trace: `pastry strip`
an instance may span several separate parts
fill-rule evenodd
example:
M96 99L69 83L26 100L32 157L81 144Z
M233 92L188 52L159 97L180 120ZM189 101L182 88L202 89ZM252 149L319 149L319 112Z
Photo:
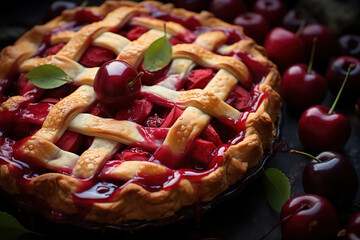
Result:
M87 150L82 153L75 166L72 173L80 178L88 178L94 175L98 171L100 166L102 166L103 162L115 152L118 148L120 144L117 142L101 138L95 138L91 146Z

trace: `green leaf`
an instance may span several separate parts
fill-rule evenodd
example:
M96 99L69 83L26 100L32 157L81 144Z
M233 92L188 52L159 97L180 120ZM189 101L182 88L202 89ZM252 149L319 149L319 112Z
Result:
M0 239L15 239L26 233L32 233L31 231L23 227L16 218L4 212L0 212Z
M46 89L50 89L59 87L69 82L71 82L71 80L67 74L60 68L54 65L49 64L45 64L34 68L25 75L26 78L29 79L32 84L40 88Z
M269 168L265 169L264 174L262 178L263 185L268 203L272 208L278 212L280 212L283 205L290 197L290 184L288 179L279 169L273 168Z
M144 59L145 69L150 72L154 72L160 70L168 65L172 58L172 47L165 33L165 35L152 42L148 48L145 53Z

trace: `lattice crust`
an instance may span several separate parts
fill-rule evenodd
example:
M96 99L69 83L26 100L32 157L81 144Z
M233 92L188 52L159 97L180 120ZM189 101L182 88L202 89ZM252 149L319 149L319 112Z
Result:
M80 213L73 197L79 195L78 188L90 179L100 176L116 182L127 182L113 194L110 201L95 201L83 218L88 221L116 224L138 219L152 220L171 216L182 207L196 203L210 201L227 189L228 186L240 180L249 168L256 166L261 159L266 148L274 136L274 125L280 110L280 98L277 92L279 81L279 74L275 65L266 58L263 48L247 37L237 42L227 45L227 35L222 30L206 31L198 35L193 43L173 45L173 58L164 80L155 85L142 87L141 94L150 94L184 111L166 133L165 139L160 139L150 134L151 129L130 121L102 118L85 112L97 99L92 86L98 67L86 67L77 62L90 44L112 50L116 55L116 59L124 60L137 69L142 61L146 50L153 41L163 36L164 21L148 17L152 10L160 11L184 18L196 17L204 27L235 29L244 36L242 28L225 23L205 11L198 14L181 9L175 9L172 4L165 4L149 1L138 3L122 1L118 2L108 1L99 7L87 7L87 9L106 17L102 20L85 26L76 32L71 30L61 31L52 34L49 41L52 45L62 42L66 43L62 49L53 56L32 58L43 41L44 35L54 29L62 27L73 20L77 10L67 10L60 16L44 25L35 27L18 40L14 46L7 47L1 52L0 63L0 81L4 80L15 71L19 73L28 71L37 66L49 63L62 68L79 87L72 93L53 106L39 131L23 141L19 150L31 164L49 169L48 173L33 177L25 191L43 201L53 208L70 215ZM214 117L225 124L233 123L237 131L244 131L243 140L222 150L223 160L220 165L212 168L198 178L180 177L180 171L176 170L178 158L188 151L191 141L197 138ZM250 112L242 112L225 102L229 95L238 83L249 90L254 89L264 96L258 106ZM177 91L176 79L184 79L197 65L218 70L204 89L197 89ZM67 130L95 138L92 144L80 155L61 149L55 144ZM142 148L153 153L155 161L124 161L111 165L108 160L123 145ZM241 60L227 55L236 51L245 52L269 70L266 76L256 87L252 87L249 69ZM156 191L149 191L134 180L142 176L164 176L171 173L178 183L170 188L166 188ZM0 166L0 186L12 194L19 194L23 190L16 185L16 177L11 173L12 165L10 161ZM150 29L133 42L112 31L127 24L144 27ZM0 111L16 109L18 105L27 100L29 96L13 96L1 104ZM188 29L176 22L166 21L167 37L189 33ZM170 160L164 160L162 154L164 149L172 154Z

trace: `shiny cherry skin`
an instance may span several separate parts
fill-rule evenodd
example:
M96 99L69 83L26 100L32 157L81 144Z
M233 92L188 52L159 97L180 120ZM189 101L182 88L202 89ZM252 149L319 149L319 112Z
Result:
M199 12L202 10L207 8L207 1L203 0L175 0L173 1L176 7L180 8L184 8L191 11Z
M349 55L358 58L360 58L360 37L359 35L347 34L342 36L338 39L338 40L340 47L342 56L343 55Z
M360 212L358 212L351 217L346 226L346 231L345 240L359 240L360 238Z
M302 179L303 187L305 192L311 194L316 194L326 198L337 207L346 208L350 206L356 195L358 188L358 179L355 168L353 166L345 156L339 153L332 151L326 151L320 153L316 158L322 162L314 160L304 168Z
M339 113L335 113L329 114L330 107L320 105L316 105L311 107L304 111L299 120L298 127L298 134L301 141L304 146L309 149L317 152L331 150L336 151L342 148L345 144L349 138L351 133L351 127L350 122L347 117Z
M308 55L310 55L311 50L313 45L314 38L317 38L316 45L316 49L314 57L314 65L325 65L326 66L330 58L336 53L336 49L338 49L338 45L337 40L335 36L332 32L327 26L318 23L314 23L306 26L304 28L301 32L300 37L306 45Z
M336 238L336 235L339 228L339 219L336 211L333 205L326 199L320 196L311 194L301 194L303 195L298 195L291 198L285 202L281 210L280 216L283 220L281 226L283 240L327 240Z
M236 17L233 22L235 25L239 25L243 27L246 34L251 37L257 42L259 43L263 43L264 39L265 39L266 35L270 29L266 19L260 14L252 12L247 12L242 14L241 14Z
M58 16L66 9L73 9L77 7L77 4L73 2L67 1L55 1L50 5L46 11L44 18L44 22L46 22Z
M323 100L326 94L327 90L327 84L325 79L319 74L313 70L307 73L308 66L304 64L296 64L289 67L283 74L281 83L280 87L281 95L284 100L289 106L297 109L302 111L313 105L320 104Z
M260 14L264 16L264 17L268 22L271 27L277 26L281 24L283 18L286 13L286 8L282 1L280 0L256 0L256 1L253 6L253 11Z
M241 0L212 0L209 7L209 11L211 12L217 17L223 20L228 22L232 22L237 15L247 12L247 7L243 1Z
M305 56L305 52L306 50L305 45L301 39L296 35L294 33L287 30L281 27L276 27L271 30L267 35L264 42L264 46L269 58L275 62L281 71L285 70L288 67L296 63L300 63L304 60Z
M130 105L137 97L139 95L141 87L141 82L139 78L132 84L130 83L138 77L138 72L130 65L127 62L119 60L110 60L102 65L98 70L94 80L94 88L98 101L110 109L116 110L118 108Z
M290 9L285 15L282 21L282 26L288 30L293 32L296 33L300 26L302 21L306 21L305 22L305 26L306 25L317 22L316 21L316 20L309 15L305 15L305 16L299 11L295 9Z
M333 94L337 94L345 77L347 73L348 68L351 64L355 64L354 68L350 71L348 79L343 91L342 97L345 100L350 100L352 101L357 99L355 97L359 96L360 88L360 60L354 57L350 56L339 56L332 61L328 67L326 71L326 75L325 75L328 85L330 89Z

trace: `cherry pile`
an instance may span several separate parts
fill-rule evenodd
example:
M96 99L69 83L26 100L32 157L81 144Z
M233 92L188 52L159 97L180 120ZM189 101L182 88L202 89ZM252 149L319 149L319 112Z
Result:
M245 33L258 43L264 46L268 56L277 65L282 77L280 93L285 103L284 109L298 116L298 136L305 150L317 154L316 157L304 152L299 153L309 156L313 160L304 168L302 179L305 194L294 196L285 203L281 212L282 239L360 239L360 213L354 214L352 218L348 217L345 225L339 216L346 209L350 209L358 189L358 177L354 167L345 154L340 153L343 147L347 142L351 134L351 126L348 117L341 112L352 111L360 115L360 36L348 33L336 34L318 19L304 12L300 5L289 6L290 1L274 0L255 0L251 1L231 0L188 0L180 1L174 0L175 6L194 11L208 10L217 17L230 23L243 26ZM334 102L332 106L322 105L327 94L331 94Z

